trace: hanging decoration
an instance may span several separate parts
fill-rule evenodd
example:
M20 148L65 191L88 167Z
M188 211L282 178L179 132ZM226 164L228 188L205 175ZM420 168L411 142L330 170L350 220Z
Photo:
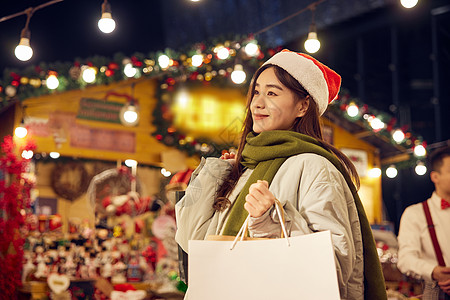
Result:
M1 146L0 167L0 237L0 274L0 299L14 299L16 296L16 290L21 284L21 276L23 253L25 222L27 211L30 206L30 191L34 183L31 177L24 176L29 164L29 159L25 159L17 155L12 136L6 136ZM20 154L23 151L33 151L36 147L35 142L29 141L25 146L18 150Z
M55 193L59 196L66 199L70 200L74 200L81 196L84 192L85 193L88 187L90 179L88 174L82 162L70 162L68 163L58 163L53 170L51 178L51 185Z
M42 64L22 70L5 70L5 76L0 81L0 108L15 100L22 100L47 94L75 89L80 89L93 85L102 85L133 78L158 78L158 87L156 93L158 101L153 113L153 123L156 129L152 134L158 141L186 152L190 155L209 156L219 156L223 150L230 150L230 144L218 144L207 138L193 138L178 130L173 124L173 115L169 109L176 91L180 88L211 86L239 88L244 95L247 91L251 76L262 63L282 48L267 48L258 44L254 35L250 35L193 44L180 51L169 49L148 54L136 53L129 58L119 53L112 59L98 56L69 63ZM386 137L394 144L405 148L406 153L411 154L411 159L406 163L409 167L416 164L417 160L425 157L414 157L413 152L415 146L428 147L422 137L417 137L406 127L400 128L392 115L374 109L350 95L348 91L342 89L339 100L333 102L330 108L349 120L362 123L367 130ZM244 81L233 81L232 72L239 72ZM57 79L59 84L50 86L47 79L52 75L53 83ZM405 166L404 162L400 162L397 167Z

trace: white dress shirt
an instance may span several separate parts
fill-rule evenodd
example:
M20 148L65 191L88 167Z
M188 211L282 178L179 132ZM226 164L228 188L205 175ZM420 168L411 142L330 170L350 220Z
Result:
M432 271L438 264L437 259L428 228L426 218L424 212L422 203L418 203L407 207L401 218L398 239L399 244L398 259L398 267L400 271L408 275L417 276L427 281L432 281ZM428 204L438 240L446 266L450 266L450 208L445 209L441 209L441 198L434 192L428 200Z

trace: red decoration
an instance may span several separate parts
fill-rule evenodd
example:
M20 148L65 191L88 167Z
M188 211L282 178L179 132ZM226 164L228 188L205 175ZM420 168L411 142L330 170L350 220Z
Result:
M0 240L0 286L0 299L14 299L16 296L16 290L21 284L21 272L23 256L24 232L26 230L25 221L25 214L21 213L30 206L30 190L33 184L21 175L26 171L28 160L18 157L15 153L15 145L11 136L6 136L1 146L0 169L0 210L2 213L0 216L0 234L2 237ZM20 153L24 150L32 150L36 148L35 144L31 142L18 151Z

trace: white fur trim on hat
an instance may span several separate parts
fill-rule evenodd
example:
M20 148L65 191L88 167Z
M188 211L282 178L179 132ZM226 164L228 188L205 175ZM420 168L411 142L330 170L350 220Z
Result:
M300 83L311 96L318 106L319 114L322 115L325 111L329 102L329 96L328 85L323 73L317 65L313 61L294 52L287 51L283 51L276 54L265 62L263 65L272 64L280 67L286 71Z

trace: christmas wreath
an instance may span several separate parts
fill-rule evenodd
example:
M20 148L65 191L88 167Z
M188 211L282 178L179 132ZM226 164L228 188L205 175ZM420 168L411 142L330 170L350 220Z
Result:
M61 197L69 200L73 200L79 197L86 192L88 186L90 181L89 175L85 168L83 164L79 162L68 162L70 163L60 164L62 163L57 164L53 170L51 180L51 185L54 191L57 195Z

